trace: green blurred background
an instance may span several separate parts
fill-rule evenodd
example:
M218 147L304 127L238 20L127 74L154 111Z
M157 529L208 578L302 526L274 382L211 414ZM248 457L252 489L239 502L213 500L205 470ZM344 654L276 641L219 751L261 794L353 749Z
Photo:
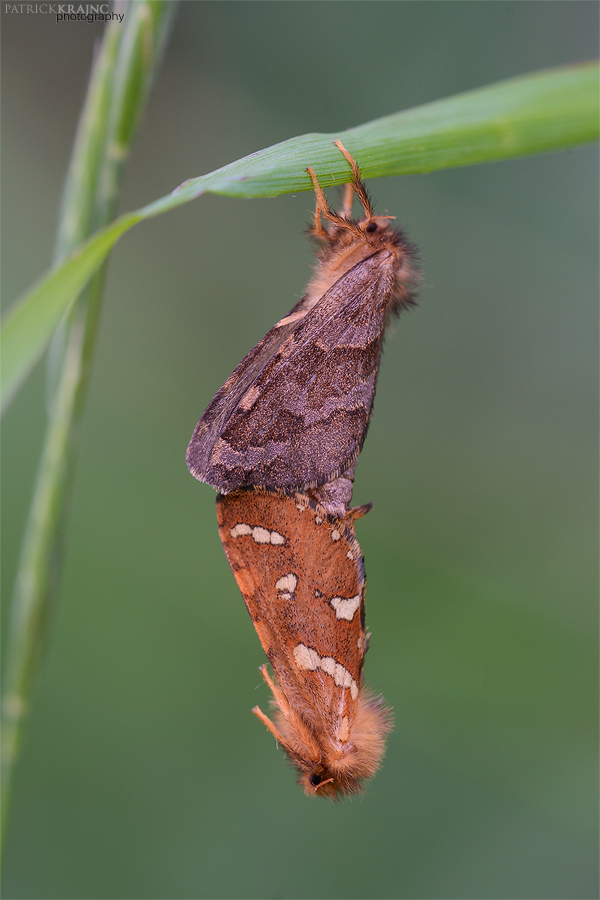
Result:
M367 620L373 635L366 680L394 706L396 722L383 768L362 797L333 805L304 797L272 738L249 711L268 697L257 670L264 657L218 541L212 490L189 477L183 455L198 417L234 366L304 291L313 257L303 232L314 204L309 193L254 202L210 196L138 227L120 241L111 259L99 347L84 425L60 603L37 689L16 783L4 878L5 898L597 898L596 769L597 149L586 147L559 154L370 183L379 211L394 213L423 251L422 306L400 318L387 339L372 427L358 468L355 502L374 501L374 511L357 526L368 570ZM336 131L394 111L538 69L597 56L598 6L593 2L184 2L125 178L121 210L135 209L194 177L267 145L307 131ZM55 23L51 15L6 14L3 5L4 181L4 297L8 303L49 265L59 198L98 28L86 23ZM4 591L8 599L44 427L42 365L6 416L4 432Z

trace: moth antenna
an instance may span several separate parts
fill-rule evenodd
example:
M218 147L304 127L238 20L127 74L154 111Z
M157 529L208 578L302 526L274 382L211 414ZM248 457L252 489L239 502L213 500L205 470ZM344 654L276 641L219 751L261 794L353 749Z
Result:
M372 205L369 199L364 185L361 180L361 174L357 163L338 138L333 143L342 153L351 166L353 181L351 185L363 207L366 217L370 219L373 215L373 210Z

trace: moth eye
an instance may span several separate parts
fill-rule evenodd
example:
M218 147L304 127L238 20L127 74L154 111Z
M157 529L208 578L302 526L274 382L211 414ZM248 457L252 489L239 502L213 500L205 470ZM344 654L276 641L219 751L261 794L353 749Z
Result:
M309 781L312 786L316 786L319 785L322 779L321 776L315 773L312 773L309 777Z
M374 222L370 222L366 225L365 230L366 232L371 233L377 231L378 225Z

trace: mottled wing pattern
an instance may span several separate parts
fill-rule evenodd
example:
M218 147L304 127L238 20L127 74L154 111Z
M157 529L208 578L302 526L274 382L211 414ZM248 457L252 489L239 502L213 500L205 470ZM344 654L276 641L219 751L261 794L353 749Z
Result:
M312 720L317 731L323 731L323 723L336 735L345 716L345 730L351 729L357 707L365 651L364 612L365 577L362 557L351 519L330 519L306 494L288 497L257 491L218 495L217 502L219 531L227 557L266 654L290 706Z
M291 325L293 332L277 347L274 338L267 353L256 348L236 370L209 406L194 432L188 451L188 464L194 475L225 492L251 487L280 490L288 494L322 484L338 476L357 458L366 434L373 402L383 334L395 270L389 254L385 250L366 259L343 275L307 314Z
M186 454L186 462L191 473L199 480L205 481L210 457L216 441L225 425L252 383L284 342L297 327L304 314L303 308L306 298L302 298L283 319L272 328L267 334L243 359L210 402L195 429Z

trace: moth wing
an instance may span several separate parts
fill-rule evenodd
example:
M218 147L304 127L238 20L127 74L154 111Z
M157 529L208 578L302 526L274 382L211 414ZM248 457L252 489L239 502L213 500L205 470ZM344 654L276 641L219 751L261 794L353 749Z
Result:
M306 297L303 297L267 334L243 359L210 402L197 425L190 441L186 455L186 461L191 474L199 480L208 481L206 477L208 462L216 442L224 426L244 395L268 362L297 327L305 314Z
M308 721L324 718L334 725L347 715L349 725L354 717L365 651L364 608L365 577L362 557L350 520L327 520L305 495L303 504L297 505L296 499L263 492L240 492L217 497L217 512L220 536L229 562L263 647L281 687L291 706L302 711Z
M374 397L383 334L393 282L393 267L389 261L389 254L379 253L357 264L331 287L277 348L244 378L244 385L227 404L227 414L219 419L220 431L203 459L202 479L225 492L250 487L280 490L287 493L320 485L341 475L357 457L366 436Z

